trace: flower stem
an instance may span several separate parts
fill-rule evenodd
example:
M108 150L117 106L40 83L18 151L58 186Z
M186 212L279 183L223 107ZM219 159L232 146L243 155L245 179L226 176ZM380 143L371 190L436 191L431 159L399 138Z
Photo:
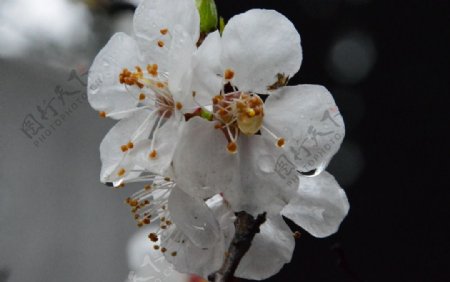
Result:
M251 215L243 211L236 213L236 219L235 224L236 232L225 258L224 264L220 270L208 276L209 281L214 282L229 282L233 281L234 274L242 258L249 249L256 234L260 232L260 226L266 221L266 213L260 214L255 218Z

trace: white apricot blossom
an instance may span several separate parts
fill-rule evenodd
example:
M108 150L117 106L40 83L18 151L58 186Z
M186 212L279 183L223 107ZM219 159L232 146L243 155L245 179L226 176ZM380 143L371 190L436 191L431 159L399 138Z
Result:
M184 121L184 113L194 108L195 105L191 98L191 62L199 35L199 16L194 1L160 0L145 0L138 7L134 16L134 24L135 36L129 36L123 33L116 33L99 53L91 66L88 81L88 98L92 107L99 111L101 117L109 117L120 120L105 137L100 147L102 163L101 182L115 182L135 176L132 172L137 170L153 172L159 174L165 174L170 165L179 130Z
M184 273L194 274L205 277L218 270L222 266L224 259L224 254L227 250L234 235L234 214L220 195L216 195L205 201L203 199L191 197L181 189L179 189L174 181L166 177L154 177L151 184L146 184L144 188L131 196L125 201L131 206L133 215L139 227L152 224L159 223L159 227L147 236L153 244L153 249L164 254L167 261L173 264L175 270Z

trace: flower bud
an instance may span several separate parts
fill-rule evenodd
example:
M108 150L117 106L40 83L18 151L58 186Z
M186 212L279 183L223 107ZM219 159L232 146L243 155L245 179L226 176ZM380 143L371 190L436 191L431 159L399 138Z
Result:
M196 0L196 5L200 15L200 32L203 33L208 33L213 31L217 29L218 17L218 15L216 5L214 0Z

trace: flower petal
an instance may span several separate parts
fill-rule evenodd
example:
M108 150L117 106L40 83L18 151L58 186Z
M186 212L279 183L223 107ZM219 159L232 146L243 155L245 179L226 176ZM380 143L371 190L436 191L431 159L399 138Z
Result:
M193 68L192 87L196 94L196 99L199 104L204 106L212 103L211 101L212 97L219 94L222 87L222 79L219 75L223 74L220 60L221 46L221 38L219 32L216 31L209 34L198 49L193 58Z
M134 39L123 33L116 33L99 53L95 59L89 71L88 84L88 99L91 106L98 111L103 111L108 113L124 111L135 108L138 103L138 97L139 89L134 87L127 87L119 82L119 75L124 68L132 69L139 64L139 51L136 43ZM112 118L119 119L129 115L130 114L114 115Z
M168 48L171 44L171 33L176 26L180 26L190 35L192 42L196 42L199 36L199 15L196 7L194 1L190 0L185 1L173 0L144 0L137 8L134 17L134 28L139 46L149 62L158 64L162 70L167 71ZM160 40L164 46L160 47L159 45Z
M274 213L278 213L288 201L298 187L298 174L294 172L290 181L281 177L274 169L275 162L271 154L276 154L279 149L272 144L265 141L261 136L256 135L248 137L246 136L239 137L238 146L237 160L234 165L233 180L223 187L223 195L235 211L245 211L255 216L263 212Z
M338 229L340 224L347 214L349 209L349 204L345 192L341 188L332 175L325 171L319 175L314 177L302 177L300 183L297 194L282 211L282 214L292 220L315 237L325 237L335 233Z
M187 122L180 137L180 141L174 155L174 171L177 182L184 191L193 196L197 196L203 198L208 198L220 192L222 187L229 185L233 177L235 168L236 156L228 154L226 150L227 143L226 139L221 131L214 128L214 123L198 117L194 117Z
M161 245L167 248L166 259L172 263L177 271L188 273L193 273L205 277L218 270L222 266L224 259L224 254L228 249L231 241L234 236L234 215L224 202L221 196L217 195L205 202L211 210L220 225L220 238L210 247L200 248L191 242L188 237L181 232L176 224L172 226L168 233L163 236ZM178 252L173 257L173 251Z
M292 232L286 224L280 215L275 215L266 219L266 222L260 227L261 231L255 237L250 248L241 260L234 276L247 279L260 280L266 279L280 271L284 264L289 263L291 260L295 244Z
M173 32L172 44L169 51L168 70L169 76L168 78L169 88L175 103L179 102L182 106L182 111L186 110L191 111L198 107L194 102L191 89L192 65L192 58L195 51L196 50L195 43L190 40L189 35L181 28L178 25Z
M101 176L101 182L113 182L126 176L131 169L129 168L134 168L134 163L130 162L129 153L134 150L128 147L125 152L121 150L123 146L127 146L130 141L133 145L148 137L156 119L154 113L147 110L142 110L137 112L136 112L131 116L120 121L113 127L109 131L100 144L100 155L102 163ZM121 172L122 168L124 171Z
M302 49L300 43L300 36L292 23L283 15L273 10L253 9L230 19L224 30L222 38L223 45L222 58L223 70L230 69L234 71L234 77L231 82L243 91L253 91L259 93L268 93L268 87L277 82L277 74L281 74L291 77L299 70L302 59Z
M168 207L173 223L175 223L178 229L188 237L192 243L201 248L210 248L216 243L220 236L219 224L215 218L213 212L208 207L202 199L192 197L177 187L171 191L168 201Z
M274 94L269 96L265 103L265 112L264 125L276 134L285 138L286 142L284 148L285 154L295 165L297 169L302 172L309 172L315 170L315 174L318 174L325 169L333 155L337 152L341 144L345 134L344 122L331 94L323 86L315 85L299 85L290 87L284 87ZM263 130L264 137L274 140L272 136Z

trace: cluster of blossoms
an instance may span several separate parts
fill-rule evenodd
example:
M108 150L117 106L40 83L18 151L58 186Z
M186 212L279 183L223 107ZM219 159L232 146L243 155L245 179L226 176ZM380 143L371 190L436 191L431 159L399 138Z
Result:
M282 217L288 217L313 236L324 237L336 232L349 207L346 195L332 176L324 170L331 158L338 150L345 131L343 121L331 95L324 87L316 85L285 86L288 79L299 71L302 59L300 36L291 22L277 11L254 9L231 18L222 32L215 31L200 40L200 16L193 0L144 0L137 8L134 18L135 36L116 33L96 57L89 74L88 97L91 105L101 116L119 120L105 137L100 146L102 164L101 181L121 188L127 183L142 182L144 187L127 199L139 227L157 221L161 229L148 235L154 249L163 253L178 271L206 277L221 268L235 232L235 212L244 211L254 216L265 212L266 220L237 268L235 276L250 279L265 279L278 272L284 264L290 261L298 232L292 232Z

